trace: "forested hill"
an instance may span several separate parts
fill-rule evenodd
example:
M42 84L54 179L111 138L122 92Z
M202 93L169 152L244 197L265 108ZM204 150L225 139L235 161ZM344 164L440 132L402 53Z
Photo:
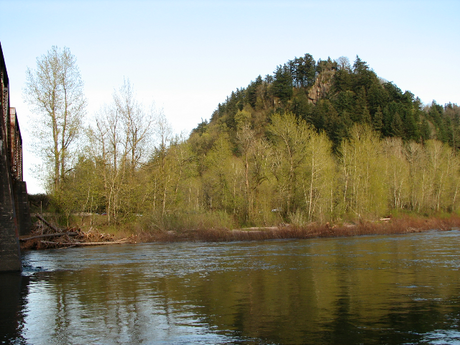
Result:
M403 92L396 85L381 78L363 61L358 56L352 67L347 57L341 57L334 61L330 59L316 61L309 53L303 57L297 58L277 67L273 75L259 76L245 88L238 89L227 97L226 101L218 105L209 122L202 122L192 133L192 137L205 133L226 132L234 139L237 131L238 123L242 118L250 119L251 128L260 136L264 135L265 129L270 122L271 115L275 113L283 114L289 112L311 124L318 132L325 131L332 142L335 151L344 139L348 138L354 123L367 123L383 137L399 137L406 141L424 142L429 139L436 139L448 144L456 149L460 147L460 108L455 104L439 105L434 102L428 106L424 106L418 98L408 91Z
M125 222L139 222L141 227L153 231L163 230L224 228L231 229L249 226L270 226L286 223L301 226L316 223L371 220L401 212L427 214L460 213L459 106L450 104L423 106L415 96L380 78L358 57L352 67L347 59L316 61L308 54L276 68L274 75L258 77L245 88L233 92L215 111L210 121L200 123L187 140L171 137L161 116L156 129L160 143L149 152L144 127L126 115L117 122L118 114L132 114L129 84L124 86L116 96L115 111L106 113L89 134L89 145L86 152L64 176L62 184L55 191L56 205L68 216L82 212L107 214L107 223L116 225Z
M163 114L157 114L155 119L145 113L134 99L130 83L126 81L114 95L113 102L97 115L94 126L87 130L86 144L79 153L57 145L53 126L37 137L52 137L46 152L57 152L55 156L49 156L48 184L53 196L50 206L66 217L67 223L76 215L102 213L108 215L101 220L110 227L129 223L128 232L136 228L150 231L204 229L233 229L250 226L274 226L286 223L302 227L315 222L319 224L377 220L384 216L406 212L424 215L460 214L460 163L459 146L460 108L456 105L424 105L413 95L378 77L365 62L357 58L352 67L347 58L317 62L308 54L277 67L273 75L258 77L245 88L236 90L217 108L209 122L204 121L193 130L189 138L173 137ZM43 109L41 93L37 96L35 78L28 81L29 93L45 116L49 108ZM53 49L43 60L52 61L69 54ZM61 84L64 79L50 69L49 79ZM78 118L71 117L72 127L72 131L81 127ZM63 145L76 138L69 135L62 140ZM82 94L78 87L74 91L77 98ZM67 92L66 83L58 93ZM58 65L67 64L69 60L63 59ZM64 133L66 127L61 124L60 133ZM37 59L38 66L47 66ZM151 146L154 135L157 144ZM91 216L90 227L96 219Z

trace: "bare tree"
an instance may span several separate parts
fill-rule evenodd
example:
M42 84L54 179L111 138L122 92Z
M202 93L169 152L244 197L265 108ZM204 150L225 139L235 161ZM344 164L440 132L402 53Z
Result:
M136 100L134 92L129 80L125 79L123 84L118 91L114 93L113 97L116 116L121 122L123 134L123 155L124 163L129 165L132 171L135 171L145 154L145 150L149 142L149 138L151 134L152 125L154 121L153 114L147 114L143 109L142 105Z
M351 66L350 62L348 58L344 56L340 56L342 57L337 58L336 62L339 70L351 71Z
M80 132L81 126L86 110L86 101L83 91L83 82L74 56L66 46L62 50L54 45L46 54L37 59L37 65L35 70L27 69L26 84L24 91L25 100L38 117L33 125L34 136L37 140L36 151L52 165L52 174L53 190L57 191L66 173L68 161L72 154L72 147Z
M171 165L168 154L168 148L172 139L172 129L163 112L159 112L154 119L154 123L155 127L154 132L155 141L156 141L154 156L155 168L156 169L155 176L153 176L154 186L152 196L153 194L153 209L155 209L157 201L161 200L161 213L164 217L166 210L167 199L169 195L170 183L172 179L172 175L173 169L169 169Z
M123 199L125 207L129 207L132 194L137 187L135 175L142 161L146 159L146 152L151 134L154 120L154 114L146 113L140 103L136 100L134 91L129 81L125 79L123 85L113 93L113 102L102 108L96 119L96 128L92 130L93 140L98 145L98 154L103 163L103 168L101 172L104 182L106 206L109 222L116 221Z

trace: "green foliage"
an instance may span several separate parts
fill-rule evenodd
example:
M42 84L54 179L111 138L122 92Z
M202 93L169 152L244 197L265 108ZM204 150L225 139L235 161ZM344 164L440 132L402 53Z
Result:
M129 146L130 140L123 141L123 131L115 132L116 116L100 119L98 127L89 132L90 142L87 152L74 164L57 196L61 210L69 218L79 212L102 212L114 224L131 221L150 231L185 230L217 227L229 229L244 226L269 226L287 222L301 226L311 222L377 219L392 213L415 212L423 213L459 212L460 163L457 153L460 142L460 108L451 104L442 107L434 102L423 109L420 103L410 92L402 92L394 83L384 82L358 56L352 68L347 59L316 61L308 54L278 67L273 76L258 77L245 88L238 89L217 106L210 121L201 121L187 139L174 137L169 133L165 117L155 122L156 146L136 148L138 154L147 154L149 159L133 159L138 156L122 149ZM111 132L119 135L110 137Z
M294 86L298 88L304 88L313 85L315 81L316 69L316 63L311 54L305 54L305 56L300 58L296 58L288 63L292 77Z
M341 184L343 189L342 207L345 214L355 218L362 219L375 218L384 214L388 211L387 194L388 196L387 186L382 180L382 171L384 171L384 158L382 152L381 142L378 135L368 126L355 125L351 132L351 136L349 141L344 141L340 149L341 157L339 164Z
M144 229L150 232L167 231L171 230L180 232L183 231L206 230L211 229L235 229L238 225L234 220L231 214L221 210L211 211L213 210L197 212L182 210L164 215L156 213L149 214L141 219L141 224Z
M35 142L33 146L37 155L42 157L47 164L48 179L47 184L49 190L53 193L58 193L62 183L70 166L70 162L75 155L75 143L81 133L83 119L86 113L86 101L83 91L83 82L76 61L76 57L72 55L69 48L65 47L63 49L53 46L46 54L37 59L37 65L35 71L28 68L24 93L25 99L33 111L35 116L31 139Z
M293 79L290 71L287 65L278 66L275 72L273 86L272 85L273 95L278 98L285 106L293 94Z

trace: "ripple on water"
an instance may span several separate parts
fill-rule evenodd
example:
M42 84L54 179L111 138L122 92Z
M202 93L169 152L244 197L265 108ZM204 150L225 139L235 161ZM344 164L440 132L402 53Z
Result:
M353 238L298 240L283 240L222 243L160 243L28 252L24 255L24 276L32 277L24 283L23 296L17 302L23 312L19 334L32 344L125 343L176 343L246 343L334 343L349 339L355 343L375 343L375 339L388 339L392 343L407 343L454 344L460 341L458 329L460 310L460 280L458 276L460 237L459 231L387 236L366 236Z

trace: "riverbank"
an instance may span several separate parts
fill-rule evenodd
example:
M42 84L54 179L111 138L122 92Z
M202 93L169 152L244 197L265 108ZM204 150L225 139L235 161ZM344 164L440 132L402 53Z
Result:
M437 230L444 231L460 228L460 217L456 216L451 216L447 218L421 218L405 216L400 218L387 218L372 222L368 221L364 222L337 224L310 224L302 227L286 224L275 227L260 227L237 229L230 230L222 229L193 230L178 232L172 231L153 233L141 233L137 235L138 239L142 242L168 242L191 241L201 241L206 242L229 241L264 240L273 239L300 239L334 237L342 237L366 235L401 234L419 232L430 230Z
M60 229L50 224L42 224L29 235L20 237L21 249L26 250L37 249L66 248L80 246L105 245L131 243L164 242L182 242L186 241L205 242L219 242L279 239L300 239L334 237L343 237L367 235L401 234L435 230L445 231L460 228L460 217L455 214L445 218L437 217L429 217L403 216L395 218L385 218L378 221L362 221L354 223L330 224L331 223L321 224L313 223L303 226L284 224L274 227L256 227L237 229L218 229L214 228L193 230L173 231L158 231L150 232L139 229L135 233L127 234L123 232L109 234L95 228L90 228L85 231L78 228Z

